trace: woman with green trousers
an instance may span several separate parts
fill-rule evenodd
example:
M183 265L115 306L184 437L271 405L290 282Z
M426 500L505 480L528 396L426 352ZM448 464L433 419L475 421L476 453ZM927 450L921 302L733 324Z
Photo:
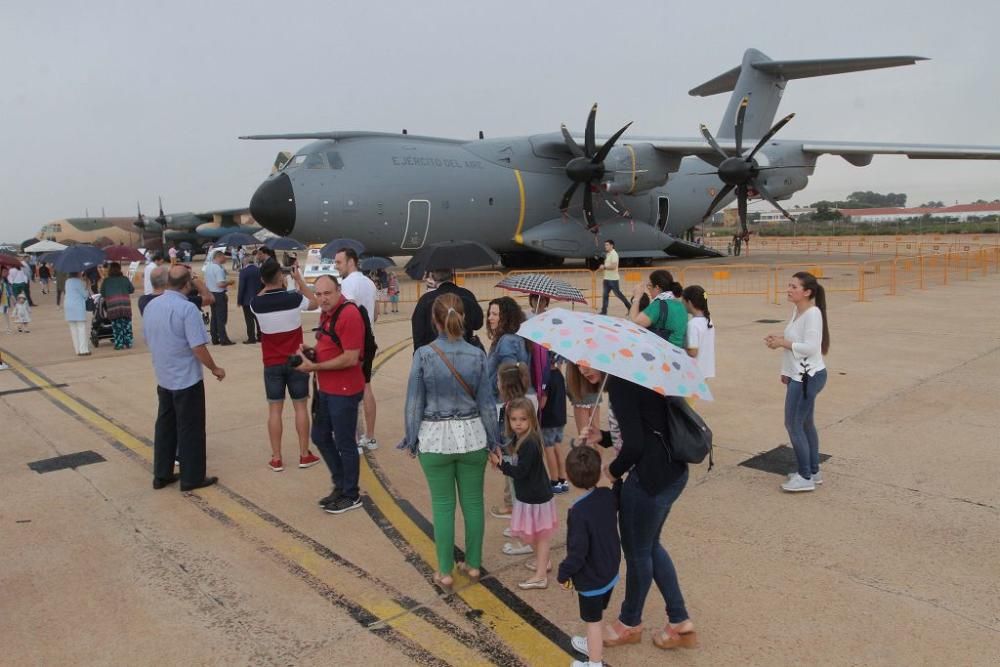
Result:
M405 409L405 437L399 447L418 457L430 490L438 568L434 576L435 584L447 590L453 585L456 494L464 519L466 561L459 567L473 580L480 574L484 528L483 483L488 451L498 446L499 438L493 392L484 351L464 341L464 311L461 299L452 294L443 294L432 303L432 320L438 332L437 340L416 350L408 382Z

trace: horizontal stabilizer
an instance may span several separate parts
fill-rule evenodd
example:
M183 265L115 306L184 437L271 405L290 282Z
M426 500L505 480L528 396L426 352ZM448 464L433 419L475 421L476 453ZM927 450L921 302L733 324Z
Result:
M774 61L766 60L750 63L754 69L784 80L797 79L909 65L928 58L917 56L887 56L877 57ZM690 90L689 94L693 96L709 96L734 90L742 68L736 67Z

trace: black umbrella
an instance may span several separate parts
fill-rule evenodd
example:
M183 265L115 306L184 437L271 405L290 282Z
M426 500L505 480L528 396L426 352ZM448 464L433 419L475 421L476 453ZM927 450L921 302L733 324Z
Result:
M264 246L276 251L298 251L305 250L306 246L302 243L290 237L273 237L268 239L264 242Z
M97 247L86 244L78 244L61 251L54 261L54 267L58 272L67 273L73 273L82 272L102 264L106 258L105 252Z
M360 259L359 268L363 271L374 271L396 266L395 262L389 258L377 256L361 257Z
M216 241L216 245L224 245L228 247L251 245L261 245L261 241L249 234L242 232L232 232L223 236Z
M59 257L63 251L53 251L45 253L39 258L39 261L46 264L54 264L55 259Z
M339 250L346 248L353 249L359 256L365 252L365 247L363 243L354 239L344 238L339 238L331 241L324 246L320 252L321 257L332 259Z
M178 247L181 249L193 250L193 244L187 241L183 241L178 244Z
M410 260L404 268L405 272L412 278L419 279L427 272L439 269L449 269L468 268L500 264L500 258L493 250L478 242L461 240L437 243L426 246L417 252Z

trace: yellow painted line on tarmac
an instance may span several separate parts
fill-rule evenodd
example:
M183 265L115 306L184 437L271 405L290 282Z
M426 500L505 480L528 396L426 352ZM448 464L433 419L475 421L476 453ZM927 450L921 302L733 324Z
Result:
M334 588L340 588L354 576L344 578L336 565L323 558L311 548L276 529L217 489L209 487L198 491L197 495L234 524L249 532L264 533L263 543L307 572ZM431 653L454 665L492 665L474 650L467 648L455 639L393 601L373 592L364 592L363 587L351 597L354 602L407 638ZM50 383L8 354L7 363L29 381L80 418L117 441L149 463L153 460L150 447L124 429L62 391L51 387ZM408 339L388 348L386 354L397 352L408 344Z
M487 626L492 628L496 635L531 665L545 665L564 664L568 657L565 651L514 611L491 591L480 584L472 585L472 581L456 570L454 577L457 595L473 608L482 612L481 621ZM400 507L374 474L366 459L361 457L361 486L385 517L423 560L434 568L437 562L436 549L433 541ZM392 357L391 351L400 345L396 344L378 356L373 364L373 370L377 370ZM401 343L410 343L408 338Z

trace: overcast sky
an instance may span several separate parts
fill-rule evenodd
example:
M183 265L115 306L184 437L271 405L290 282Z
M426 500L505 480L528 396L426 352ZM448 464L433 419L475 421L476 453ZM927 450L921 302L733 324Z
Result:
M0 142L6 154L0 169L0 239L19 240L34 234L45 221L84 214L133 215L136 200L151 214L161 194L168 212L245 206L279 149L297 149L304 142L243 142L235 138L244 133L363 129L473 138L482 129L489 137L557 131L560 121L581 130L591 103L599 102L598 131L609 134L631 119L636 135L696 136L701 121L716 129L729 95L693 99L686 91L738 64L746 47L758 48L775 60L907 54L933 58L916 66L789 82L780 111L798 113L781 138L1000 145L1000 78L994 49L1000 6L996 0L920 3L909 0L844 0L823 4L795 1L697 3L668 1L480 2L429 0L417 2L100 1L0 1ZM871 167L857 168L829 155L821 159L810 186L791 201L796 204L843 197L855 190L907 192L911 205L935 198L950 203L1000 197L1000 162L917 161L878 156Z

